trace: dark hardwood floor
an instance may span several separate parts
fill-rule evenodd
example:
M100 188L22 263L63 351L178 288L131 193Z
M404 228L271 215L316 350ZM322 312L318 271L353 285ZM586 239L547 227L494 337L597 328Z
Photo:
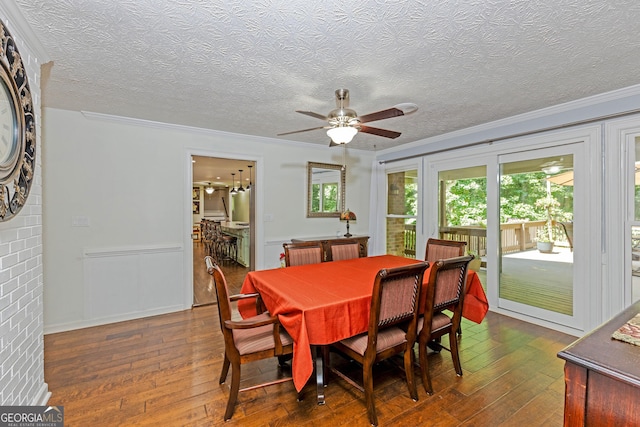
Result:
M215 288L212 277L207 273L204 261L205 253L205 247L204 243L194 240L193 245L193 260L194 282L194 305L197 306L211 304L216 302ZM249 269L237 263L231 262L223 262L221 266L229 287L232 294L239 293L244 279Z
M52 394L49 405L64 405L66 426L131 426L135 425L192 426L232 425L251 426L368 426L363 395L339 378L330 374L325 406L315 404L315 384L310 383L303 389L304 400L299 402L291 382L241 393L232 420L224 424L222 417L228 396L228 384L217 384L222 364L223 343L215 304L175 313L45 336L45 379ZM435 393L431 397L426 394L417 374L419 401L414 403L409 397L403 373L390 363L377 365L374 389L380 426L562 426L564 400L563 361L556 357L557 352L576 339L570 336L490 312L481 326L464 320L463 335L460 339L464 377L456 377L449 352L430 355L430 365ZM269 360L246 365L243 369L243 385L278 375L277 362ZM339 356L332 355L333 363L349 364Z

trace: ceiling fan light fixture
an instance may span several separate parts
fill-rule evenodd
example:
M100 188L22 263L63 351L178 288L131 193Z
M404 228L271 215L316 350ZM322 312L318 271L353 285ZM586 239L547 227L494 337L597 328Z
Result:
M543 167L542 170L546 175L553 175L559 173L561 169L561 167L557 165L551 165L549 166Z
M349 126L340 126L327 130L327 134L335 144L346 144L352 141L352 140L358 131L356 128Z

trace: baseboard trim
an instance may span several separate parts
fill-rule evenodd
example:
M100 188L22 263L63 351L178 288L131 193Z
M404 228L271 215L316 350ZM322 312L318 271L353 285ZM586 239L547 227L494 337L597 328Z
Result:
M155 309L138 312L134 312L120 315L96 319L82 320L74 322L54 324L44 326L44 335L86 328L136 319L181 311L186 309L190 309L191 306L186 307L182 305L174 305Z
M32 406L46 406L48 401L51 396L52 393L48 390L48 385L47 383L43 383L36 398L32 404Z

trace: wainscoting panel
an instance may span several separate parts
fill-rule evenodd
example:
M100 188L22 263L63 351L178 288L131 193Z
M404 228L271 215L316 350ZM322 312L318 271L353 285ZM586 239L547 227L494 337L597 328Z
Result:
M83 260L85 288L85 322L92 324L107 323L184 309L183 256L183 249L181 245L169 246L137 247L106 249L85 249Z

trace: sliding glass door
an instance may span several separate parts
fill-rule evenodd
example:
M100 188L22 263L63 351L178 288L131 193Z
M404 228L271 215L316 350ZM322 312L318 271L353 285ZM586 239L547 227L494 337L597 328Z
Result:
M581 327L586 309L585 273L584 262L585 248L575 246L574 230L580 230L586 221L584 211L580 212L573 206L584 206L587 191L586 144L582 142L563 141L562 145L552 146L548 143L540 148L517 152L513 149L484 156L475 156L432 163L427 178L428 195L425 210L428 219L426 236L467 242L467 251L480 258L482 262L478 274L494 309L558 324L572 329Z
M481 259L483 267L486 266L487 242L487 169L485 165L480 165L464 168L442 170L438 172L438 232L437 237L441 239L463 241L467 243L467 253ZM486 283L485 269L481 268L478 272L482 282Z
M631 272L631 303L640 300L640 135L634 135L632 145L627 149L630 154L629 158L627 182L630 182L628 196L630 209L629 209L627 230L629 234L630 248L628 253L630 258Z
M579 325L582 314L581 291L575 276L574 254L581 250L573 245L574 213L574 190L580 183L576 169L580 143L498 156L499 171L498 198L499 225L492 230L498 237L499 244L497 250L498 303L501 308L571 327Z

